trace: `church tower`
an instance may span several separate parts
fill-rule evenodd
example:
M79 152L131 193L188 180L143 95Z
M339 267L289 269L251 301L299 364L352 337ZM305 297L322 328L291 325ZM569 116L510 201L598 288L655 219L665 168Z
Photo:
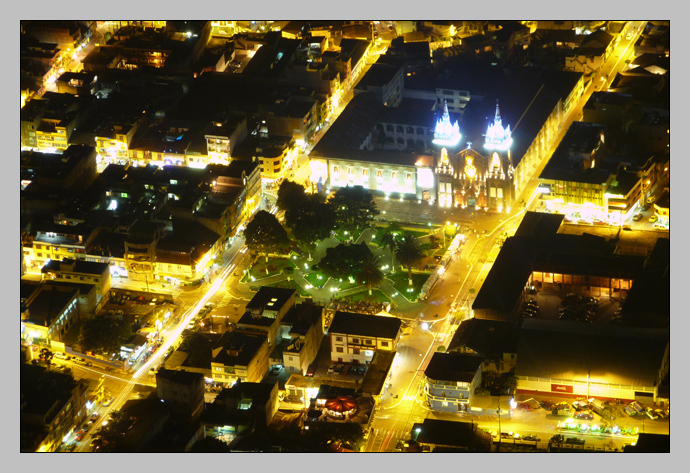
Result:
M457 120L451 124L447 104L444 100L444 106L441 118L437 120L434 135L433 143L441 148L436 160L437 164L435 172L437 187L437 202L440 207L451 207L455 205L454 175L453 167L449 159L447 148L451 148L452 153L462 137Z
M514 200L513 171L510 149L513 141L510 126L503 127L498 100L497 99L494 121L488 125L485 138L484 149L491 153L488 157L485 177L486 187L487 206L500 211L504 209L509 210Z

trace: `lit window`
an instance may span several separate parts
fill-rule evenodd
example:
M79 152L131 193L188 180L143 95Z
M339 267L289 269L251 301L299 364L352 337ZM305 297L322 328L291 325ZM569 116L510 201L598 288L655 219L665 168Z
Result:
M406 180L409 181L413 180L412 179L412 176L409 172L406 176Z
M352 168L348 168L348 174L352 175L353 173L353 172Z
M377 176L378 178L382 178L382 172L381 170L377 170Z
M397 177L397 172L392 172L391 174L391 178L394 179L398 178Z
M338 167L336 166L334 166L333 171L334 174L338 174L339 172Z
M368 176L368 169L363 169L362 174L364 176Z

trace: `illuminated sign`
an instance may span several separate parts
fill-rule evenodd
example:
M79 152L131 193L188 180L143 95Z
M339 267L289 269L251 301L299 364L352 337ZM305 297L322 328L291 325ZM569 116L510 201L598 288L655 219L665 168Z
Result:
M564 385L556 384L551 384L551 391L554 392L570 393L571 395L573 392L573 386Z

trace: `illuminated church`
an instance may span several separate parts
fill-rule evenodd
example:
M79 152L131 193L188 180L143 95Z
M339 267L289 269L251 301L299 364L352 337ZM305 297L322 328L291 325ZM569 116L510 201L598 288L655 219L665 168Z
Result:
M481 153L473 149L469 141L465 150L454 151L461 138L457 123L450 125L446 108L441 118L437 123L434 143L437 147L435 174L438 182L437 199L438 205L442 207L474 207L501 211L510 209L513 204L515 196L513 181L513 168L510 152L512 141L510 126L503 127L499 106L497 101L494 121L488 125L483 149Z
M360 185L374 192L395 198L414 199L434 206L458 208L474 207L489 210L506 211L512 206L515 194L513 180L514 171L510 154L512 140L510 126L503 127L498 102L493 122L489 124L485 136L484 150L474 151L468 141L466 149L460 149L462 137L458 121L452 122L445 102L440 117L429 116L429 125L436 118L435 127L420 125L421 117L415 126L385 123L391 116L388 109L364 93L352 99L344 111L310 153L310 183L314 191L326 192L339 187ZM398 144L388 145L390 130L407 138L398 140ZM424 142L423 153L405 146L407 142L419 143L420 138Z

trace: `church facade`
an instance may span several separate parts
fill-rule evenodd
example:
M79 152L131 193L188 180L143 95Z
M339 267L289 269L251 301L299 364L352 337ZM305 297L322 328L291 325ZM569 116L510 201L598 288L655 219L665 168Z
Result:
M510 154L510 148L512 141L510 126L503 127L498 102L494 121L488 125L485 137L484 149L482 153L472 148L472 143L468 142L466 149L456 150L461 139L457 123L450 125L446 107L437 124L435 138L433 142L438 148L434 153L436 160L435 175L437 183L437 202L440 207L474 207L501 211L512 206L515 198L514 171Z

